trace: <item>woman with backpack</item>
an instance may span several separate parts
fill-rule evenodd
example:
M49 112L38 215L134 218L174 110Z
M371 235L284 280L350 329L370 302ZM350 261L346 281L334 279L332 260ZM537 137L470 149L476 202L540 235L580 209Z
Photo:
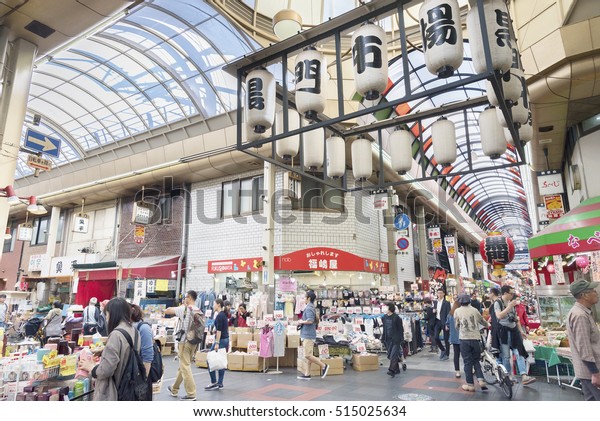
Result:
M134 328L139 332L141 341L141 349L140 354L145 367L148 380L148 400L152 400L152 381L150 377L150 371L154 356L154 338L151 326L143 321L143 310L137 305L131 304L132 311L131 316L131 320Z
M124 331L130 338L138 354L141 347L140 335L132 325L131 320L131 305L123 298L117 297L110 300L105 309L108 326L108 339L99 364L89 360L81 360L78 368L88 371L95 381L94 392L94 401L119 401L118 388L124 375L126 366L128 362L131 348L127 338L120 330Z

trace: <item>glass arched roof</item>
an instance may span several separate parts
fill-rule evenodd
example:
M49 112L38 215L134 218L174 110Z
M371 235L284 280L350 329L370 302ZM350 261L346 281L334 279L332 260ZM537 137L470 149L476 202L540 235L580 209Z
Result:
M259 44L238 30L206 2L193 0L152 0L143 3L115 23L95 34L80 40L42 63L38 63L33 74L27 111L26 126L62 140L62 150L59 159L53 159L56 167L85 157L88 152L153 129L194 116L208 118L233 110L236 105L236 80L221 70L223 65L259 48ZM29 175L33 171L26 165L27 155L20 152L15 179ZM40 127L31 125L34 113L42 116Z
M488 171L438 179L440 185L484 231L498 230L510 235L514 241L526 240L532 232L521 175L518 166L508 168L494 168ZM431 141L431 126L439 117L421 119L420 128L417 122L408 125L414 134L422 133L423 145L423 157L420 151L417 138L413 144L413 155L418 165L424 160L427 175L430 176L468 170L467 129L469 134L473 170L517 162L517 156L513 146L509 146L506 152L498 159L492 160L483 154L478 123L478 117L485 107L481 106L466 110L466 117L463 111L446 114L447 118L455 123L457 143L457 160L450 168L444 168L436 163ZM481 81L434 96L429 96L400 105L386 113L379 112L364 119L363 124L377 119L405 115L420 112L456 102L485 95L485 82ZM409 77L413 94L450 83L475 74L470 57L469 43L465 42L464 48L465 58L461 67L449 79L440 79L430 73L425 66L423 52L414 49L408 53L410 73ZM406 96L401 56L390 60L389 73L391 86L380 101L392 101ZM382 131L384 149L389 152L389 135L395 128Z

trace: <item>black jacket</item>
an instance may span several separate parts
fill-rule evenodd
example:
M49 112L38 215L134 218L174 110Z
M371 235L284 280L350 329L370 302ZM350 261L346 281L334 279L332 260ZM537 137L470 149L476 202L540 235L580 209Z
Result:
M446 323L447 317L450 312L451 308L450 302L446 300L444 300L442 304L440 313L439 315L435 314L433 319L437 319L437 315L438 316L444 326ZM437 309L438 301L433 302L433 309Z
M404 339L404 335L403 324L401 319L398 314L393 313L390 317L386 314L384 315L382 320L383 326L383 332L382 341L385 343L390 340L396 344L400 344ZM386 318L391 318L392 322L391 335L386 332L385 325Z
M427 325L431 328L435 325L435 321L436 319L435 315L433 311L433 307L429 306L424 307L425 316L424 314L424 319L427 323Z

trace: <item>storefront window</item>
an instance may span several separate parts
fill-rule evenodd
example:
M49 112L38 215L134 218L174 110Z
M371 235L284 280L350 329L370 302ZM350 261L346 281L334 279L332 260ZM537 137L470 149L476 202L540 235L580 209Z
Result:
M33 233L31 243L31 245L40 245L47 244L47 238L49 221L49 217L48 216L44 217L35 219L33 225Z
M344 212L344 193L342 190L333 188L311 179L303 177L301 181L301 191L302 195L300 199L292 199L292 208L296 210L332 210ZM342 180L334 180L341 188Z
M8 253L14 251L14 249L16 238L16 228L12 227L10 227L12 237L9 239L4 240L3 249L3 253Z
M263 193L264 180L263 176L249 178L227 182L222 184L222 195L221 199L222 209L221 213L223 218L228 217L249 214L253 212L260 212L263 208L263 203L261 197Z

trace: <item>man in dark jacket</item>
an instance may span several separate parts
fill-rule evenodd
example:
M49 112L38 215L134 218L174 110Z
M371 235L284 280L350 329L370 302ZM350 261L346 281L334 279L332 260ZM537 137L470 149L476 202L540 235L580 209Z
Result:
M424 298L424 320L426 323L426 334L429 338L430 342L430 352L436 352L435 342L433 338L433 334L435 326L435 320L436 320L433 307L432 308L432 303L430 298Z
M445 299L445 293L444 289L439 289L437 292L437 301L434 302L433 307L435 315L435 322L432 341L432 343L434 339L440 351L440 360L448 360L450 351L449 336L449 330L446 326L446 320L451 309L450 302ZM444 335L444 345L439 337L441 331Z
M401 344L404 337L404 333L402 321L397 313L395 313L396 307L394 303L389 302L387 305L387 311L383 318L383 334L382 338L387 350L387 356L390 362L387 374L393 377L400 373L399 362L402 349Z

